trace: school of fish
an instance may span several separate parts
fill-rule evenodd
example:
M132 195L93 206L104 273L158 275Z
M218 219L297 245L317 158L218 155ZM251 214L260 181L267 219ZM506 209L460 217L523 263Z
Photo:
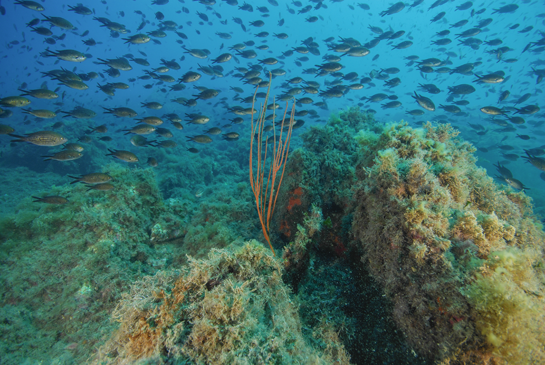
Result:
M118 3L122 9L111 10L112 1L52 5L47 2L20 0L0 5L1 20L15 15L14 31L4 32L5 49L2 62L21 56L33 64L22 69L5 67L0 94L1 143L24 143L57 148L41 156L47 161L74 161L84 156L87 143L105 143L104 154L130 164L145 163L155 168L160 162L155 157L141 158L148 152L134 153L134 149L166 148L177 154L198 153L210 143L235 142L249 125L256 87L255 102L264 99L269 85L277 98L267 106L269 120L282 114L283 102L296 101L294 129L327 121L331 110L355 106L376 114L377 119L404 120L417 124L430 120L450 123L466 132L465 138L475 144L480 153L494 153L498 180L522 191L526 186L504 165L523 159L542 172L540 177L545 180L544 114L539 105L545 100L540 87L545 76L545 31L545 5L539 1L506 2L486 1L463 1L359 2L331 0L240 2L236 0L149 0ZM108 175L96 172L72 178L93 190L106 191L116 188ZM88 123L89 129L84 135L65 135L62 130L64 118ZM65 197L35 197L36 203L67 204ZM332 20L332 11L346 17L345 25ZM195 146L181 149L177 141L184 137ZM482 138L494 142L483 145Z

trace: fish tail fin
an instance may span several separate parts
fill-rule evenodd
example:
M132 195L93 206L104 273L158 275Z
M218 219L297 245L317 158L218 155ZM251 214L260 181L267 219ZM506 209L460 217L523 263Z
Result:
M13 134L7 134L12 137L17 138L17 139L9 141L12 142L24 142L24 137L22 136L17 135Z
M80 180L80 178L75 176L68 175L68 177L75 179L74 181L70 182L70 184L74 184L79 182Z

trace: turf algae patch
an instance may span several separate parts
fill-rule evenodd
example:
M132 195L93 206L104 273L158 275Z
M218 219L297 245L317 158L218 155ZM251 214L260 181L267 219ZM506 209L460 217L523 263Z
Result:
M298 309L282 279L282 265L263 245L255 241L250 241L241 246L231 246L226 249L211 249L208 259L200 260L190 258L188 265L180 268L180 272L162 272L135 283L129 293L125 294L113 314L113 318L121 323L119 330L100 350L96 362L116 364L139 361L159 363L192 363L215 364L223 363L240 364L271 363L281 364L306 363L320 364L339 363L348 363L348 359L334 332L326 331L322 335L327 345L324 350L313 348L302 335Z
M44 360L66 364L81 364L88 358L96 345L104 341L103 336L108 336L113 327L109 320L109 313L118 301L121 292L127 290L131 282L167 266L186 252L170 240L184 231L184 223L178 216L188 215L188 210L164 205L156 185L152 170L129 170L112 163L103 170L113 178L115 189L111 191L87 191L86 186L82 184L53 187L45 194L68 196L69 202L63 205L32 203L30 198L23 200L16 213L0 220L0 308L3 363L14 364Z
M496 185L485 171L475 166L474 147L456 137L458 133L448 125L433 125L429 123L422 128L411 128L405 123L392 123L384 126L382 132L362 130L359 136L364 173L358 185L352 230L364 252L363 261L393 303L393 318L413 347L427 358L446 363L540 363L544 362L545 282L543 252L545 235L537 218L533 215L531 200L522 193Z

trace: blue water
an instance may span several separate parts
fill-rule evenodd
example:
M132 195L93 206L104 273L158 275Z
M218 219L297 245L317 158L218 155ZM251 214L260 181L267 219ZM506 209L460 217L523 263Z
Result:
M347 86L383 69L395 67L401 71L388 78L399 77L402 84L386 89L382 80L374 79L360 90L351 90L339 98L326 99L328 110L303 104L300 109L316 110L316 119L305 118L306 126L326 122L330 114L354 104L376 111L376 119L384 122L404 119L410 122L436 120L450 122L462 131L462 135L479 147L489 148L489 153L481 154L483 167L494 170L491 164L503 159L493 147L499 138L508 137L504 143L515 145L517 154L523 154L522 149L542 146L542 129L532 127L544 113L526 116L526 124L515 126L518 132L494 133L497 128L480 109L485 106L512 106L518 97L528 92L533 95L522 105L540 104L541 92L534 69L542 69L541 57L544 46L535 46L523 53L524 47L541 39L539 31L543 29L545 6L538 1L515 2L519 7L512 13L492 13L506 3L476 2L467 10L455 10L463 1L448 1L431 9L433 2L427 1L414 7L406 6L401 12L381 17L379 13L389 8L390 2L374 1L367 4L370 10L365 10L355 2L309 2L315 9L299 15L306 3L279 2L279 7L264 1L252 3L253 12L245 11L221 1L209 7L193 1L171 1L165 5L152 5L148 2L111 2L87 4L94 11L94 15L84 16L68 11L68 3L46 1L44 14L68 18L77 29L69 32L52 26L53 38L66 34L66 38L51 46L43 42L46 37L31 32L24 24L42 16L38 12L4 1L1 5L7 10L0 25L5 43L2 55L2 97L17 95L22 84L27 83L26 89L37 89L45 80L50 89L58 88L56 82L43 77L40 73L62 67L77 73L99 72L101 77L87 82L89 89L81 92L61 85L59 94L65 94L61 105L52 106L52 101L31 98L33 109L71 110L75 106L87 106L96 112L95 125L106 123L116 127L132 126L133 120L119 119L103 113L102 108L131 107L142 116L176 112L183 118L185 113L204 113L212 119L206 127L226 125L235 116L227 111L228 106L251 106L232 99L237 95L230 87L235 86L244 89L243 97L251 96L254 90L253 85L246 85L237 77L235 67L257 65L259 60L269 57L277 57L279 64L265 67L260 78L267 79L267 70L282 68L287 72L285 76L275 77L272 83L272 95L281 95L285 86L284 81L297 76L320 82L320 91L325 91L335 78L331 76L316 77L302 72L323 63L321 56L336 53L328 50L328 44L340 43L342 38L353 38L364 44L377 36L368 27L374 26L386 31L405 31L402 36L393 40L383 40L364 57L342 56L342 73L357 72L358 78L342 82ZM186 72L211 64L211 60L227 51L237 58L222 64L224 77L203 76L198 82L186 84L186 90L164 93L172 84L159 85L153 80L127 81L144 75L144 71L161 66L160 59L175 60L183 68L166 73L177 79ZM416 62L432 57L445 61L442 66L453 68L469 62L482 62L472 72L482 75L502 71L507 79L500 84L477 84L472 82L476 77L454 74L422 73L405 58L413 55L420 57ZM168 37L138 45L126 45L122 38L136 34L136 29L143 21L147 22L141 32L149 32L160 28L154 14L161 11L167 20L173 20L188 39L182 39L172 31L166 31ZM129 54L149 60L151 67L144 67L132 62L133 71L122 72L120 78L110 78L103 71L108 67L95 64L98 58L109 59ZM466 106L460 106L462 113L452 114L439 109L439 104L448 104L448 87L464 83L475 85L477 91L462 98L471 102ZM489 18L493 20L476 37L478 43L498 38L504 42L498 46L488 46L483 43L474 47L460 45L456 35ZM199 101L196 107L187 108L171 102L172 98L183 97L190 99L196 92L192 86L203 86L221 91L219 96L209 101ZM75 63L39 56L47 46L52 50L73 49L92 56L83 63ZM542 184L537 170L527 166L520 159L509 166L519 176L528 171L522 182L532 190L538 190ZM255 41L255 47L267 44L269 50L257 50L257 58L249 60L236 55L229 47L245 41ZM16 129L19 134L37 131L48 124L23 124L21 110L13 109L14 116L2 121ZM405 113L410 110L421 109L412 97L414 91L431 98L436 106L435 112L426 111L423 116L412 116ZM381 109L381 105L392 100L369 104L360 99L380 92L396 96L402 106L394 109ZM124 25L131 32L112 39L108 30L95 20L94 16L107 18ZM317 43L320 55L294 53L284 58L282 53L302 44L309 36ZM117 90L115 97L109 97L98 90L97 83L104 84L108 82L124 82L130 85L129 90ZM207 49L211 53L207 59L198 59L184 52L181 42L187 48ZM435 46L430 43L441 38L435 33L449 29L452 42L445 46ZM158 101L165 105L160 113L140 107L142 101ZM467 125L470 121L492 131L478 138ZM418 88L418 84L434 84L442 91L434 96ZM181 134L201 133L202 127L190 125ZM503 46L510 47L499 59L491 51ZM511 93L507 100L498 105L499 94L506 89ZM414 42L408 49L391 49L403 41ZM532 140L524 142L516 138L516 133L532 135ZM81 40L94 38L98 45L86 47ZM250 22L262 19L266 25L254 28ZM446 12L446 16L435 22L430 22L439 12ZM273 37L274 33L286 33L289 37L284 40ZM120 140L110 146L118 148L129 147ZM468 20L467 24L458 28L450 26L462 20ZM197 12L206 14L210 21L204 22L198 17ZM227 40L217 36L221 31L233 37ZM233 21L234 17L240 18L247 31ZM258 32L269 32L266 38L254 37ZM319 19L312 24L305 19L316 15ZM317 95L305 95L317 102L323 100ZM504 59L516 59L515 63L505 63ZM232 127L239 132L244 125ZM142 87L150 84L154 86L148 90ZM521 34L526 27L534 28ZM38 25L48 27L48 22Z

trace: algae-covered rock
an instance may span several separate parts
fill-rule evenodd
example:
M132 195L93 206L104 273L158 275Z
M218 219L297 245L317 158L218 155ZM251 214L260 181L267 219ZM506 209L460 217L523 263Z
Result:
M261 244L252 240L241 246L231 246L227 249L212 249L207 260L190 259L187 266L180 268L179 272L161 272L133 284L130 293L124 295L112 317L121 323L120 328L106 345L100 349L97 364L111 363L118 364L132 362L222 364L257 364L261 363L292 364L296 363L307 364L348 363L348 357L334 332L325 330L322 336L328 343L326 350L322 351L312 347L303 337L296 303L290 298L290 290L282 281L282 264Z
M496 185L484 170L475 167L474 148L456 137L457 131L445 124L411 128L405 123L377 124L371 116L353 108L333 117L324 128L314 127L301 135L303 147L293 151L287 164L275 215L271 221L273 244L284 248L283 259L275 258L265 246L254 241L239 245L261 231L246 176L247 161L233 154L231 163L203 165L188 172L193 178L187 182L182 175L161 175L160 186L172 192L164 201L151 169L125 169L113 164L103 170L113 177L114 191L95 191L82 184L53 187L43 194L66 196L70 202L63 205L47 205L24 199L14 215L0 220L0 326L2 361L15 364L49 359L57 363L80 364L92 357L96 363L325 363L348 363L349 355L355 363L425 364L430 363L543 363L545 272L543 227L533 214L531 201L524 193ZM218 171L238 167L237 179L214 179ZM169 166L177 166L176 159L169 159Z
M474 148L456 137L458 133L448 125L426 125L422 128L411 128L405 123L393 123L385 126L379 135L369 139L369 131L361 131L360 138L364 174L357 189L353 226L353 232L365 252L363 262L394 304L393 317L417 351L434 360L467 363L540 363L544 362L545 284L543 251L545 238L541 225L531 210L531 201L522 193L496 185L486 172L475 165Z
M109 334L113 327L109 320L109 312L116 304L121 292L128 289L131 282L144 276L152 274L185 256L183 248L175 242L181 240L186 223L179 217L187 213L188 208L163 204L152 170L130 170L111 163L103 170L113 178L114 189L109 191L87 191L88 186L81 184L67 185L50 188L46 195L59 195L68 197L68 203L61 205L33 203L29 196L20 203L15 213L0 220L0 319L3 323L0 328L2 363L18 364L49 359L65 364L81 364L89 355L95 345L103 341L102 336Z
M74 179L53 174L43 174L44 181L36 180L22 184L30 176L24 167L14 170L18 177L13 179L23 186L3 201L20 202L13 213L0 219L0 327L2 362L13 364L49 360L67 364L82 364L108 338L116 327L110 320L110 314L120 298L122 292L129 290L130 284L144 276L185 264L189 254L196 258L206 257L211 247L222 248L233 242L240 242L260 232L259 220L252 219L255 212L248 182L209 184L200 198L195 196L192 181L178 188L177 195L165 200L158 188L166 176L156 169L126 168L115 162L105 166L102 171L112 177L113 189L108 191L89 190L90 185L80 183L68 184ZM32 201L31 196L60 196L68 198L68 204L53 205ZM28 190L25 185L31 185L35 190ZM54 181L58 186L49 186Z
M496 184L486 171L476 166L475 147L457 137L458 131L448 125L428 123L421 128L414 128L405 123L380 124L353 108L335 117L323 128L312 128L303 135L304 147L293 152L286 170L287 176L282 191L276 223L286 242L286 276L295 289L313 274L310 263L317 253L352 263L353 272L358 273L357 260L362 271L369 272L385 295L383 306L390 309L391 316L413 350L428 361L451 363L543 363L545 312L545 266L543 256L545 237L541 224L532 211L532 202L525 194ZM322 210L325 224L319 235L304 245L298 245L298 229L311 209L313 203ZM362 289L369 285L354 274L352 278ZM359 338L360 344L349 343L346 349L360 348L367 340ZM351 323L362 333L367 327L351 319ZM360 351L358 356L366 361L371 357ZM349 308L352 313L361 309L355 305Z
M372 115L360 112L359 108L355 107L345 111L341 112L339 116L332 116L325 127L312 126L300 136L303 141L303 147L295 150L290 156L286 168L284 179L277 204L279 213L275 215L275 225L285 241L293 240L298 230L298 225L304 225L305 215L311 211L311 205L315 204L321 209L324 219L329 218L331 228L322 236L319 244L322 249L334 251L341 256L346 249L339 238L350 229L342 224L343 218L350 213L346 209L350 205L354 193L352 189L357 179L358 156L357 152L358 144L354 137L361 128L372 130L376 128Z
M335 329L354 363L367 363L426 364L426 360L413 351L390 319L391 304L361 262L362 248L352 235L352 218L355 207L354 194L358 181L365 174L361 167L366 160L372 162L374 158L360 154L360 130L364 131L369 144L381 137L382 124L375 122L372 114L364 113L355 107L331 117L326 126L322 127L313 126L301 135L303 146L292 153L286 167L275 219L279 241L285 242L283 255L285 270L284 279L293 289L301 303L300 315L308 332L317 333L324 324Z

